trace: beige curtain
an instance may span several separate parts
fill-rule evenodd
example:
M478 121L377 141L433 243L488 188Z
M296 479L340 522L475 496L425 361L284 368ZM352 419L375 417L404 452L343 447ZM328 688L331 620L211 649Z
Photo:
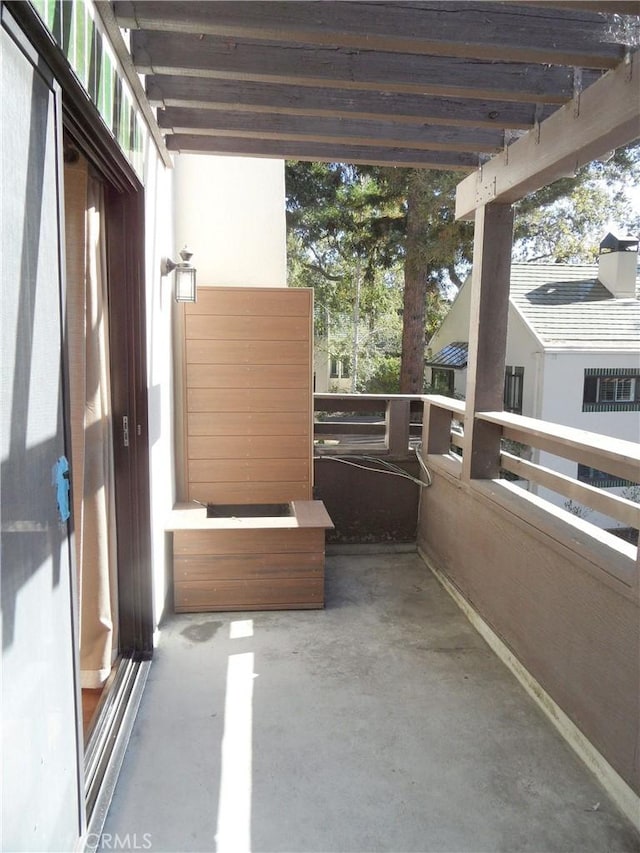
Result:
M74 527L80 604L80 653L81 687L98 689L108 677L117 653L116 535L115 524L113 451L110 398L108 308L105 241L104 194L102 182L91 174L87 162L82 158L65 168L65 224L67 252L67 297L70 364L70 385Z

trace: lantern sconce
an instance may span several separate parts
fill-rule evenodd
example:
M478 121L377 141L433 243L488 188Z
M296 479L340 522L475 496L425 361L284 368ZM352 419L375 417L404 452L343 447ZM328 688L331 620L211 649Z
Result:
M161 265L161 276L166 276L175 270L175 302L191 302L195 303L197 298L196 279L196 268L191 265L190 260L193 254L185 244L180 253L183 262L176 263L169 258L162 258Z

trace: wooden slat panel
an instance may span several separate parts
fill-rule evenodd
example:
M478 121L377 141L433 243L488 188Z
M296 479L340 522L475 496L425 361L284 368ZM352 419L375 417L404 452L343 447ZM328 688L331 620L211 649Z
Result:
M187 364L197 363L212 364L309 364L310 354L310 342L305 340L295 341L257 341L251 340L227 341L186 340L186 358Z
M232 483L237 482L257 482L308 481L310 474L310 463L308 458L298 459L287 459L201 459L187 463L190 483L207 482Z
M187 368L187 383L190 388L241 388L245 389L292 388L301 388L308 389L310 385L310 369L308 364L280 365L229 365L189 364Z
M311 464L311 316L312 294L311 290L216 288L209 290L199 302L185 307L187 437L185 450L188 498L206 502L230 503L277 502L310 497L312 473Z
M292 500L310 500L312 488L310 483L301 481L297 482L284 481L271 483L265 482L222 483L189 483L188 500L196 500L205 503L271 503L286 502Z
M285 441L278 437L250 436L233 436L190 436L188 440L188 456L189 460L204 459L308 459L311 451L309 438L304 436L288 436Z
M262 554L293 553L324 553L324 530L320 528L293 528L259 528L240 531L236 529L176 530L174 534L174 556L190 555L194 556Z
M187 396L188 412L252 413L257 417L264 413L289 412L309 412L310 393L304 389L261 390L229 389L188 389ZM239 415L238 421L242 420Z
M324 555L320 552L315 553L301 553L240 555L217 555L196 557L190 556L176 557L174 561L174 582L229 579L243 580L252 579L274 579L284 577L298 577L322 579L324 575Z
M198 303L187 303L185 313L189 315L250 316L257 317L308 317L311 305L312 291L308 289L288 288L218 288L198 287Z
M321 579L289 578L276 580L270 579L265 581L257 580L248 583L244 580L235 580L180 582L174 585L176 612L197 612L211 610L229 610L315 608L323 608L324 594L324 585Z
M188 340L203 339L223 341L239 340L244 341L305 341L309 339L309 317L238 316L198 315L186 315L186 334Z
M310 436L310 419L307 411L301 412L259 412L255 413L243 412L240 416L238 412L191 412L188 417L188 433L190 437L199 436L273 436L287 439L293 436Z

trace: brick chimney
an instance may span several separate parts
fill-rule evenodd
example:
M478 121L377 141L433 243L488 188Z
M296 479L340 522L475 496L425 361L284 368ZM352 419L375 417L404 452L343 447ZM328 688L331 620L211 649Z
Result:
M625 299L636 298L636 284L638 257L638 246L639 242L637 238L627 236L619 238L610 233L600 243L598 278L601 283L617 298Z

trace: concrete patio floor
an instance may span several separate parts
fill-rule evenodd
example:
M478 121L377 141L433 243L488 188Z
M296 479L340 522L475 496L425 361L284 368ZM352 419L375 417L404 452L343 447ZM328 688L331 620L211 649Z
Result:
M639 850L639 837L595 780L469 623L415 553L329 557L324 611L173 615L165 624L105 827L103 849L112 849L115 834L151 851L395 851L536 851L540 853Z

